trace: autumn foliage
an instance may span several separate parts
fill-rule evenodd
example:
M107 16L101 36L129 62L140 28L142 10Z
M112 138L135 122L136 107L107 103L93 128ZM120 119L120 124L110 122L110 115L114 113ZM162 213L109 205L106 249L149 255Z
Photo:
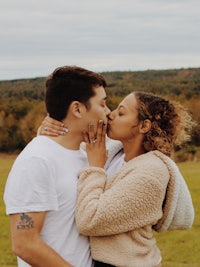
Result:
M200 89L200 68L190 68L192 69L164 70L153 70L133 72L106 72L102 73L106 79L108 84L108 88L107 92L108 96L108 104L111 109L115 108L124 96L135 90L147 91L166 96L170 99L177 100L188 108L194 118L197 122L197 126L194 130L192 141L190 145L195 146L200 146ZM45 77L40 78L28 79L23 79L7 81L0 81L0 152L6 152L19 151L36 135L37 129L46 114L44 102L45 86Z

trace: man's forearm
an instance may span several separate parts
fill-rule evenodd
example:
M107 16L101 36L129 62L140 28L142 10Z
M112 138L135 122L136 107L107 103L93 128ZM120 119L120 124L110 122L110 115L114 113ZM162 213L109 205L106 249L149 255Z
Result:
M73 267L70 263L66 261L54 250L41 240L34 241L33 239L32 244L27 245L23 252L18 254L18 256L33 267Z

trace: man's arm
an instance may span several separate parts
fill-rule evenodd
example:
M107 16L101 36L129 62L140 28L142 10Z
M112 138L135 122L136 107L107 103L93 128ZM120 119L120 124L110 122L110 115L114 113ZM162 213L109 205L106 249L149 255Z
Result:
M40 237L40 232L42 228L44 221L46 213L44 212L32 212L28 213L14 214L10 215L11 230L12 246L13 251L16 255L29 264L33 267L74 267L68 263L55 251L44 242Z

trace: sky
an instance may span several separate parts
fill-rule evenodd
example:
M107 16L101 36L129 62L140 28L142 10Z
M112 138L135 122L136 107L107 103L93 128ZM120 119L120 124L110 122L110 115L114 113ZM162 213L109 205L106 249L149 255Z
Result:
M77 65L97 72L114 71L136 71L154 69L174 69L200 67L200 0L97 0L14 0L0 0L0 80L42 77L49 75L56 67L67 65Z

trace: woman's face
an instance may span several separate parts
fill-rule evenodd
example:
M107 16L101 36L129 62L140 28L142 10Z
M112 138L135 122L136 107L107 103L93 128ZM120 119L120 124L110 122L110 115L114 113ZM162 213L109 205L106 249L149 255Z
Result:
M107 133L109 137L113 139L122 141L127 140L132 140L139 132L139 128L138 113L136 97L135 97L134 93L131 93L123 99L123 101L119 104L118 108L114 110L109 114L108 119L108 128Z

